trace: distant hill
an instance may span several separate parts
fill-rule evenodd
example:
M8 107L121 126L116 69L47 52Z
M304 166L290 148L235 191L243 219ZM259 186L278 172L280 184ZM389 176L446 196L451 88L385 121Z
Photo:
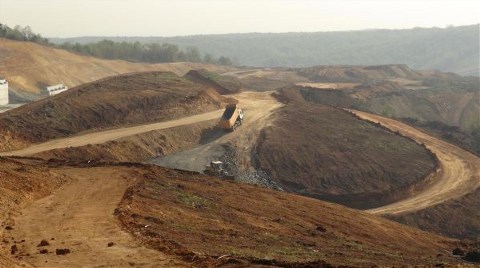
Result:
M169 37L82 37L65 39L51 38L54 43L71 42L87 43L107 39L117 41L139 42L146 43L155 42L176 44L182 47L194 46L206 53L223 55L232 59L239 65L272 67L277 66L300 67L319 65L337 65L341 64L356 65L369 65L399 63L406 64L415 69L436 70L454 72L463 75L479 75L479 24L475 25L443 28L416 28L405 30L372 30L337 32L292 33L259 33L191 36Z
M72 87L106 77L126 73L150 71L164 71L176 73L178 75L183 75L193 69L205 69L211 71L222 71L231 70L231 67L222 66L200 63L181 63L183 62L151 64L143 63L135 63L118 60L107 60L81 55L64 50L28 42L16 41L0 38L0 75L8 80L10 84L10 99L14 102L21 102L46 96L45 86L62 83Z

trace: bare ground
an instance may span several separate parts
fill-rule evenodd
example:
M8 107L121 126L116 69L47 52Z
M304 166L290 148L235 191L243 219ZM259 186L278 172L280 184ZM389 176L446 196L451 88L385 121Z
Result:
M430 177L431 185L423 191L410 197L395 203L369 210L368 211L375 214L398 214L417 211L446 201L460 197L476 190L480 185L480 159L476 156L458 147L436 138L398 121L380 116L358 111L350 110L355 114L363 119L378 123L394 131L398 131L402 135L409 137L423 144L436 155L440 163L440 169Z
M165 129L194 123L206 121L219 118L224 110L219 110L210 112L168 121L131 127L121 128L85 134L71 137L52 140L25 148L20 150L0 153L0 156L24 156L31 155L50 150L62 148L84 146L90 144L99 144L114 140L120 139L126 137L155 130Z
M236 166L239 171L239 173L253 171L251 156L259 134L262 129L270 124L269 118L276 110L282 106L272 95L272 92L243 92L243 93L230 96L239 101L237 107L244 109L245 115L244 123L236 131L232 133L220 131L212 132L213 139L207 143L199 146L164 157L153 160L152 163L162 166L182 169L200 172L204 169L206 164L213 160L219 160L225 153L224 145L233 148L235 152Z
M69 177L70 181L49 196L38 200L23 210L20 216L14 218L14 228L9 234L17 241L26 241L18 244L19 250L15 255L22 266L39 267L122 267L130 266L141 267L184 267L189 266L176 258L151 249L146 248L135 241L130 234L122 230L114 216L114 212L128 186L140 179L130 175L128 168L106 168L81 169L77 168L62 168L54 171ZM71 253L58 257L55 252L59 249L69 249ZM45 238L50 245L40 247L37 245ZM47 249L48 254L39 254L41 249ZM113 243L112 247L107 245Z

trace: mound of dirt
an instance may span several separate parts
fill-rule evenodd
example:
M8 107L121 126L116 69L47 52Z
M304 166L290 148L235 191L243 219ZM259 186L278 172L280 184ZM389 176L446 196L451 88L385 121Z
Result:
M14 94L14 98L19 100L36 98L47 93L42 91L45 86L63 83L70 87L76 86L110 76L135 72L156 71L173 72L178 75L183 75L193 69L206 69L210 71L217 71L222 72L235 69L233 67L221 66L198 63L183 63L149 64L134 63L117 60L106 60L80 55L63 50L40 45L30 42L23 42L8 40L0 38L0 74L9 80L12 93Z
M412 141L373 124L363 121L344 111L335 108L306 102L295 89L281 91L279 98L288 104L277 112L272 121L273 125L263 130L256 147L254 162L257 168L265 172L285 190L358 208L371 208L401 199L411 194L412 187L420 187L424 182L424 178L436 169L434 156L425 148Z
M185 256L189 260L209 260L217 263L226 258L238 261L246 260L253 263L270 264L298 265L322 261L335 265L369 266L376 265L432 265L443 262L452 263L459 261L451 257L450 252L455 247L452 242L434 235L412 229L369 214L313 199L267 189L251 185L231 182L194 173L151 166L147 168L138 169L131 176L143 179L127 190L116 214L126 229L150 246L161 251Z
M226 94L231 94L240 92L242 85L239 79L233 76L222 75L212 72L210 72L204 69L197 70L192 70L187 73L185 77L193 81L197 81L201 83L208 84L218 92L223 95Z
M25 105L17 109L9 111L0 115L0 127L2 134L0 141L0 149L4 150L30 143L34 143L67 136L84 131L135 125L151 122L163 121L219 109L228 99L223 97L209 84L189 80L171 73L152 72L124 75L108 78L74 88L55 96Z

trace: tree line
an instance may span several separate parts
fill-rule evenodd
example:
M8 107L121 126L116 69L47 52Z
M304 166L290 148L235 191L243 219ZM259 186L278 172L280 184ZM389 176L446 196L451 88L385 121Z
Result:
M12 28L0 23L0 38L3 38L20 41L26 41L59 48L84 55L107 59L124 60L134 62L161 63L176 62L199 62L224 65L232 65L232 59L223 56L217 57L209 53L202 55L198 48L192 46L182 49L175 44L163 43L149 43L143 44L139 42L117 42L109 40L103 40L96 42L83 44L79 43L65 42L61 44L54 44L39 34L33 32L30 26L23 27L18 25Z
M48 45L50 44L48 39L43 37L39 34L33 32L30 26L23 27L18 25L17 25L13 28L8 27L8 26L1 23L0 24L0 37L2 37L8 39L20 41L27 41L41 44Z
M107 59L120 59L135 62L162 63L169 62L200 62L224 65L232 65L232 61L228 58L223 56L217 58L208 53L202 56L198 48L194 47L189 47L185 49L180 49L177 45L166 43L152 43L142 44L138 42L131 43L127 42L116 42L109 40L104 40L93 43L82 44L66 42L57 46L60 48L86 55Z
M193 46L205 53L213 53L234 59L237 65L261 67L305 67L319 65L357 65L406 64L413 69L451 71L463 75L479 75L479 44L480 26L476 25L442 28L417 28L402 30L372 30L333 32L261 33L206 35L167 37L83 37L67 39L73 42L94 42L104 39L120 42L122 41L148 43L170 43L175 44L182 48ZM52 39L53 42L62 42L66 39Z

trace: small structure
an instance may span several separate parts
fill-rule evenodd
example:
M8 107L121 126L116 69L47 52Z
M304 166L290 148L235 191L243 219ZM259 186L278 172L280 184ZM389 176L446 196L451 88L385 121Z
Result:
M49 96L52 96L58 94L67 90L68 90L68 87L66 85L62 84L56 84L58 85L47 86L46 89L48 92Z
M9 88L8 81L5 79L0 77L0 105L7 105L9 102L9 93L8 95Z

